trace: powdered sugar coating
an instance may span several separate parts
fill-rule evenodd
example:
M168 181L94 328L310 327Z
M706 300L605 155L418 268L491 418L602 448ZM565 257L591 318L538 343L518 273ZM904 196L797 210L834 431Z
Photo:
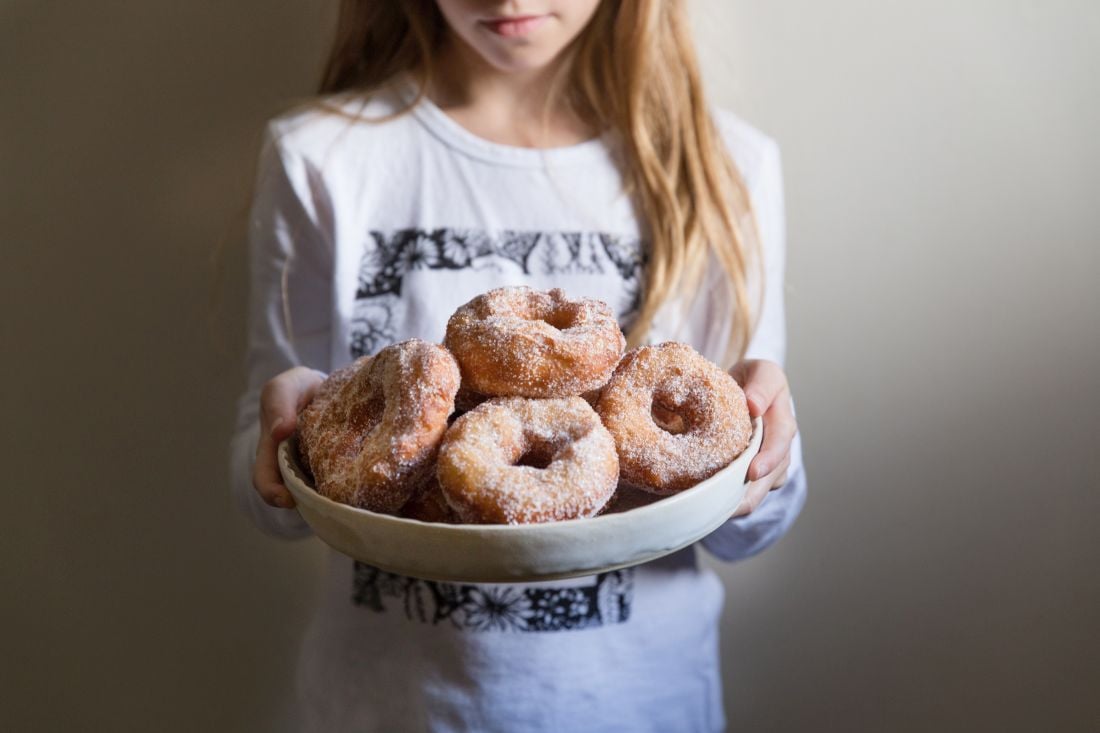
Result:
M619 455L622 480L630 485L660 495L672 494L695 485L731 463L749 445L752 427L744 392L732 377L686 344L669 342L635 349L625 355L603 392L597 405L598 413L615 440Z
M322 421L326 414L330 412L330 404L335 397L358 373L367 369L373 356L365 356L356 360L349 365L334 371L322 382L313 398L297 417L297 442L302 466L312 475L316 474L310 462L310 453L309 446L316 446L315 452L319 463L323 450L321 446L323 429ZM325 435L328 443L333 444L330 449L336 449L336 435ZM352 441L352 435L343 436L348 441Z
M602 386L614 369L625 347L625 339L609 306L595 299L569 299L560 288L544 292L525 287L498 288L475 298L458 309L449 320L445 342L460 364L464 388L489 396L562 397L582 394Z
M319 394L299 416L299 445L305 462L315 479L316 490L330 499L373 511L394 513L407 503L431 467L452 411L460 379L458 364L444 347L414 339L389 346L372 357L363 357L347 368L333 373L322 387Z
M618 462L614 441L591 407L580 396L554 399L493 398L457 419L445 436L438 458L437 476L448 503L465 522L514 524L548 522L596 515L614 493L618 476Z

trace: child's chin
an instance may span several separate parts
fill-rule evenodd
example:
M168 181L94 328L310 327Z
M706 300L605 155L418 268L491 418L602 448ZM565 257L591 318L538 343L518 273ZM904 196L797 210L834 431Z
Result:
M486 57L487 61L500 71L506 73L527 73L544 68L553 62L560 50L550 49L530 45L520 45L505 49L495 50L491 57Z

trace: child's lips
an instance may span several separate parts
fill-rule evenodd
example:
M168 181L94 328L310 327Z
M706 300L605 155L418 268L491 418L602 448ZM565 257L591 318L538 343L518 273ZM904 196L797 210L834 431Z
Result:
M530 34L544 23L550 17L549 13L542 15L510 16L481 20L480 23L492 32L503 37L520 37Z

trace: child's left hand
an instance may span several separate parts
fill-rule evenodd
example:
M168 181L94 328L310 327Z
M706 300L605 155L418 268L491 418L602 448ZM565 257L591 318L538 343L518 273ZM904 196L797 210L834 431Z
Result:
M780 487L786 482L792 442L797 432L797 424L793 413L788 382L783 369L774 362L766 360L744 360L734 366L729 372L741 386L746 396L751 418L763 416L763 439L759 453L753 459L748 469L747 479L750 483L746 494L733 517L748 515L761 504L769 491Z

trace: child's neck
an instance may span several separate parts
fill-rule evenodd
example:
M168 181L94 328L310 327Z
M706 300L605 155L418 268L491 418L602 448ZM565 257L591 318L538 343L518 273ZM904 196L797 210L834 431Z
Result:
M593 137L596 133L568 110L559 106L548 110L545 103L555 73L559 70L556 63L535 70L520 72L503 72L495 68L460 40L446 42L436 65L436 76L427 92L432 101L463 127L478 136L499 144L533 148L563 147L580 143Z

